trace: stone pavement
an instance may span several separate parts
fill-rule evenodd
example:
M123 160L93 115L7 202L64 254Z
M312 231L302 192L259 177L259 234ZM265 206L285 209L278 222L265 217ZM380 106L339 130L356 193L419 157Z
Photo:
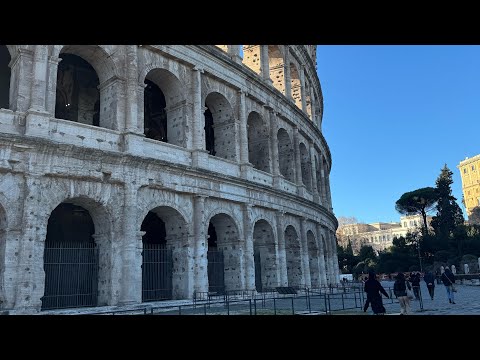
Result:
M410 305L411 305L412 315L480 315L480 285L456 284L457 291L454 295L455 304L450 304L448 300L446 289L443 284L435 284L434 301L430 299L426 285L422 280L420 288L423 305L423 310L420 309L420 300L411 300ZM400 315L400 307L394 295L393 303L384 297L384 304L388 315ZM388 288L391 288L393 294L393 281L381 281L384 288L389 292ZM371 307L369 310L371 314Z

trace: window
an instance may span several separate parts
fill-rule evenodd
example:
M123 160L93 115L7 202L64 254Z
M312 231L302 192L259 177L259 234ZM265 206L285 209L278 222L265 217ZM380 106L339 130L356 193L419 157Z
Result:
M414 226L417 226L417 221L415 219L414 224Z
M463 172L464 172L465 175L467 173L467 169L465 167Z
M475 168L475 165L472 165L472 169L474 172Z

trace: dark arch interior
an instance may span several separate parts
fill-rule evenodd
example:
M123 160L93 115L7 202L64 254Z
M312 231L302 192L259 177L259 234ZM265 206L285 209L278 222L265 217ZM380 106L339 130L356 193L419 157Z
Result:
M100 114L100 93L98 89L99 83L98 77L94 69L89 63L78 56L72 54L64 53L59 56L62 60L58 66L56 96L55 117L90 125L99 126Z
M88 211L82 207L67 203L62 203L53 210L48 221L47 230L46 243L58 243L62 242L77 243L94 243L93 235L94 233L94 224Z
M5 45L0 45L0 108L9 109L9 99L10 83L11 71L9 65L11 58L8 50Z
M215 156L216 152L215 150L214 135L213 120L213 116L209 108L205 105L207 108L204 113L205 121L205 128L204 126L205 133L205 137L206 149L209 153L211 155Z
M214 225L210 222L209 224L208 233L208 248L217 248L217 236Z
M144 132L146 137L152 139L165 142L168 142L167 135L167 114L165 109L166 105L166 102L164 94L158 86L153 82L145 78L145 83L146 85L144 95Z
M154 213L150 211L147 215L142 223L141 230L147 232L143 235L142 240L144 244L161 244L166 245L166 229L164 221L161 219Z

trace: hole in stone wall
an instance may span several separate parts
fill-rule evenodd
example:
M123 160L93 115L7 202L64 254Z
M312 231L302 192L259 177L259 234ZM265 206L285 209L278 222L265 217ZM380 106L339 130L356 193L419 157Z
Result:
M11 58L8 50L5 45L0 45L0 108L9 109L9 97L10 85L11 71L9 65Z
M167 115L165 109L166 105L165 96L159 87L153 82L145 78L145 83L146 85L144 93L144 133L147 138L164 142L168 142L167 135Z

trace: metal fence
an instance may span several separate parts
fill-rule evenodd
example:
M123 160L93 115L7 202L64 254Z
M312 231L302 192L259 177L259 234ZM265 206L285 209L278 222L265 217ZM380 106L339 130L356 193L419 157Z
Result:
M81 243L60 242L56 243L46 243L44 254L45 284L45 291L42 300L42 310L97 306L98 284L98 252L94 243Z
M166 248L165 244L153 244L143 243L143 250L142 277L142 302L164 300L172 299L172 272L173 268L172 253L171 249Z

